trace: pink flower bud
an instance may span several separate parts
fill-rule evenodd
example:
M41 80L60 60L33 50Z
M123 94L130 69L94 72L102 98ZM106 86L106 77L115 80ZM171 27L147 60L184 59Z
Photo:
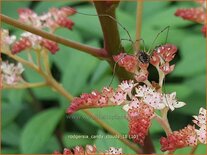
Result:
M47 49L53 54L55 54L59 49L58 44L56 42L45 39L43 39L41 43L41 45Z
M31 48L32 45L29 39L25 37L21 38L18 42L17 40L12 46L12 49L11 50L12 54L16 54L26 49L27 48Z
M173 71L175 67L175 65L171 65L170 67L169 63L166 63L160 66L160 71L161 69L164 73L166 75Z
M114 61L117 62L119 63L117 64L121 67L124 67L126 71L133 73L135 72L138 66L137 67L138 63L137 59L136 57L131 55L127 55L126 53L120 53L119 55L113 56Z

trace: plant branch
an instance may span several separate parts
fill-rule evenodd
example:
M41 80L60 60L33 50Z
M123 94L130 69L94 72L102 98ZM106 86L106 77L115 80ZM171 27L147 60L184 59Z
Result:
M155 115L154 118L161 126L164 130L167 136L168 135L171 133L172 133L172 131L167 120L167 123L166 120L157 115Z
M143 7L143 2L144 4L143 0L139 0L138 2L137 0L137 8L136 12L137 10L136 17L136 40L139 40L141 37L142 21L142 17ZM139 51L140 47L140 41L137 41L135 45L135 49L137 49L133 52L135 52Z
M20 21L13 19L5 15L1 14L0 13L0 17L2 21L3 22L21 29L32 33L38 35L42 37L53 41L64 45L78 50L92 55L101 59L105 58L106 59L108 57L106 51L103 49L96 48L86 45L67 39L58 36L36 28L30 26L20 22Z
M43 82L35 83L29 83L25 82L27 83L24 82L24 83L16 85L9 85L3 86L3 89L19 89L32 88L39 87L37 88L47 86L47 83Z
M10 54L9 52L7 52L3 53L9 56L15 60L21 63L26 65L37 72L41 75L42 75L45 80L47 81L47 85L51 86L54 89L59 93L65 97L68 101L71 101L73 98L73 96L68 93L62 86L62 85L58 83L55 79L50 76L51 75L46 74L35 65L23 59L18 56ZM85 110L82 111L87 114L90 117L98 124L106 130L111 134L114 135L118 135L119 139L124 143L127 145L136 152L141 153L141 151L138 146L134 144L127 139L123 138L122 137L119 132L118 132L112 128L104 122L102 121L91 112L90 111L85 109Z

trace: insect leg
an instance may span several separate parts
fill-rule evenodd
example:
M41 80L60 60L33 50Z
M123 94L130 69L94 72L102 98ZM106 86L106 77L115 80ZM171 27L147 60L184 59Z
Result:
M126 28L126 27L121 24L118 20L111 16L106 14L102 14L96 15L98 14L92 14L84 13L76 11L76 13L84 15L93 16L103 17L107 17L114 21L115 22L123 29L124 29L124 30L127 34L129 38L129 40L133 40L132 39L130 35L129 32Z
M168 26L166 27L157 34L152 43L148 51L149 54L151 50L154 45L154 43L155 43L157 39L160 35L161 34L165 31L167 30L167 33L165 42L166 44L169 32L170 26Z

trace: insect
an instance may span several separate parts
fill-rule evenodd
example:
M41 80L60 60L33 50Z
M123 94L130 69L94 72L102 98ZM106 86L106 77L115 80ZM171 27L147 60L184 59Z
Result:
M92 14L84 13L77 11L78 14L86 15L91 16L105 17L109 18L115 22L125 31L128 36L128 39L121 39L121 43L120 43L118 51L120 51L120 50L122 46L122 41L127 41L131 43L131 50L132 48L135 52L135 48L134 46L139 40L139 42L142 41L144 48L145 49L136 51L134 56L136 57L137 61L141 62L143 64L149 64L151 56L152 56L153 52L153 50L159 47L161 46L159 46L153 47L156 42L156 41L161 34L165 31L167 31L166 39L165 40L165 44L167 41L168 35L170 26L165 27L165 28L158 33L151 44L151 45L148 51L146 51L145 46L146 48L145 44L144 39L141 38L135 41L132 40L132 37L131 37L129 32L125 26L124 26L118 21L113 17L109 15L105 14L101 14L97 15L98 14ZM112 83L116 73L117 63L123 59L127 54L126 54L117 61L114 63L112 79L111 80L109 85L110 87Z

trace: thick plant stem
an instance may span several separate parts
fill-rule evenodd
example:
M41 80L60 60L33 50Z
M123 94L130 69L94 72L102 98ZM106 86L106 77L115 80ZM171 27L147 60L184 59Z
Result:
M106 2L107 1L94 1L94 6L95 4L96 10L98 15L108 15L106 16L98 16L101 24L104 40L104 48L107 52L109 56L110 57L108 61L111 66L111 68L113 68L115 63L113 60L112 56L115 55L119 54L120 52L124 52L124 50L122 46L121 45L120 37L118 29L118 25L117 25L116 21L115 21L108 17L107 16L110 16L115 19L116 19L115 12L115 6L110 8ZM124 69L117 66L114 71L120 81L128 79L131 79L131 75Z
M104 39L104 47L110 56L116 55L121 52L117 50L121 49L120 48L120 37L118 31L117 23L109 18L105 17L99 17L102 28ZM115 13L115 9L117 8L113 7L109 8L106 3L105 1L98 1L100 2L94 1L95 6L98 14L101 15L106 14L104 15L108 15L116 19ZM155 150L149 134L148 134L147 138L146 136L145 147L143 148L144 152L145 153L155 153ZM117 67L119 69L116 73L120 81L124 79L131 79L129 73L122 69ZM111 65L113 68L114 62L112 61L108 63L112 64ZM141 32L141 27L140 30Z
M81 51L92 55L98 58L103 59L103 58L107 59L108 56L107 55L106 51L103 49L96 48L86 45L67 39L58 36L36 28L30 26L20 22L17 20L11 18L2 14L0 14L0 17L2 21L3 22L21 29L32 33L38 35L42 37L53 41L64 45Z

